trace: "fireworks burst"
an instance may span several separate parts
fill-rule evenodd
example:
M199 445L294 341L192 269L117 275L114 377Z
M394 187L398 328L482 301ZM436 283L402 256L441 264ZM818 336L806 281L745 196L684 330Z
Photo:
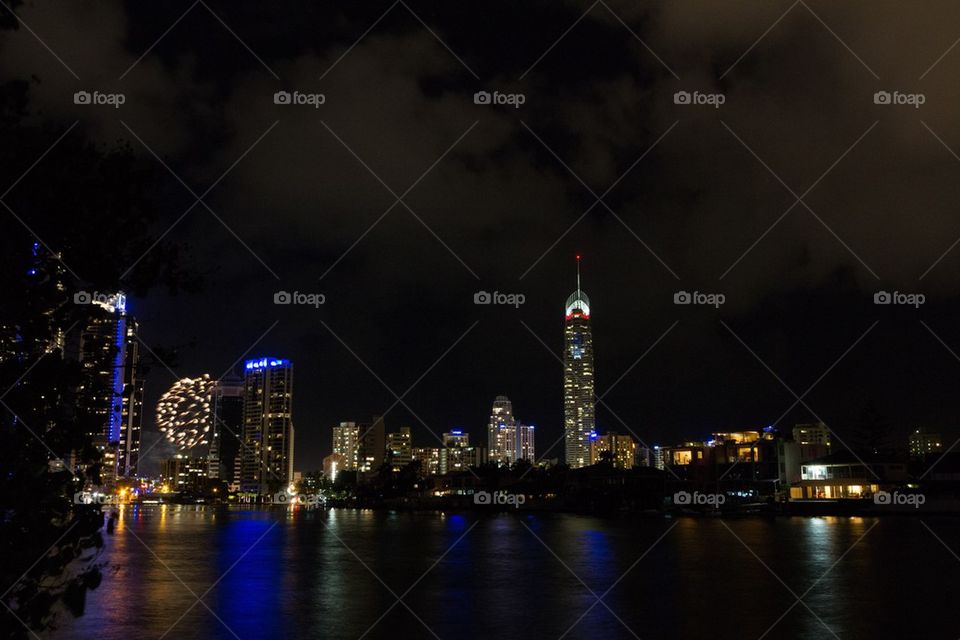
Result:
M207 373L198 378L184 378L176 382L161 398L157 406L157 420L159 428L168 441L176 445L179 451L187 451L197 446L207 445L210 441L210 431L213 423L212 408L212 396L215 383Z

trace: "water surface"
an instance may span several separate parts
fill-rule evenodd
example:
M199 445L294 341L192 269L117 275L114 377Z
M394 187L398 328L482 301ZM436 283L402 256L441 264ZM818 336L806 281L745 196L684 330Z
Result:
M401 513L364 510L305 511L217 509L209 506L127 507L101 558L106 565L103 584L89 596L86 615L66 621L49 638L96 638L114 640L167 637L188 640L276 638L698 638L959 638L960 618L956 613L960 560L937 539L960 553L960 521L906 518L787 518L765 519L656 518L613 520L562 514Z

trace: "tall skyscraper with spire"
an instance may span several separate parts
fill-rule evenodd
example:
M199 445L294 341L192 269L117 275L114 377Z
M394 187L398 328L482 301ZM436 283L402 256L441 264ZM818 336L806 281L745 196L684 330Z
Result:
M590 465L590 435L595 429L595 398L593 348L589 300L580 287L580 256L577 254L577 287L575 292L568 297L565 307L564 354L564 418L566 462L572 469Z

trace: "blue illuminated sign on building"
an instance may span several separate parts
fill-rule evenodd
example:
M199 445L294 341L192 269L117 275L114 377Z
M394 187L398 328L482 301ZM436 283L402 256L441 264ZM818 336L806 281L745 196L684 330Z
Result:
M259 359L245 361L245 370L254 370L284 366L288 366L291 362L287 359L281 359L264 357Z

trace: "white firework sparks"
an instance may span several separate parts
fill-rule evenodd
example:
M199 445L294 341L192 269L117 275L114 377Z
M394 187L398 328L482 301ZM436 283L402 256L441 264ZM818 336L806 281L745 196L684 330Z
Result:
M210 441L213 422L212 409L212 394L216 384L207 373L198 378L184 378L176 382L160 399L157 406L157 420L159 428L168 441L176 445L179 451L187 451L197 446L207 445Z

